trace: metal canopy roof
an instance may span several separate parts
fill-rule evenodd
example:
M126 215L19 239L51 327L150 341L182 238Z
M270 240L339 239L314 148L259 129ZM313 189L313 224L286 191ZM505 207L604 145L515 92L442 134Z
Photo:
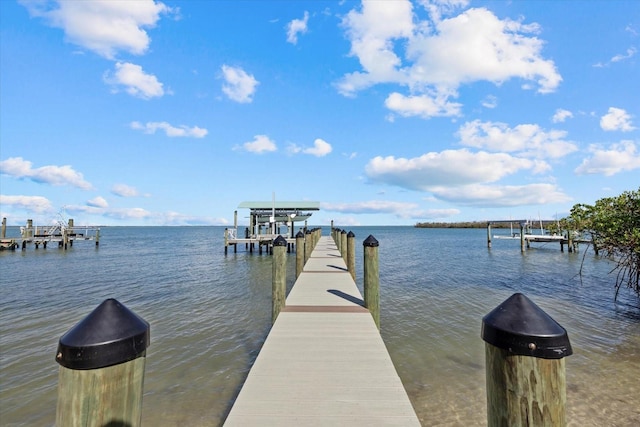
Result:
M239 204L237 208L246 208L258 211L270 211L275 208L276 211L320 211L320 202L308 201L244 201Z

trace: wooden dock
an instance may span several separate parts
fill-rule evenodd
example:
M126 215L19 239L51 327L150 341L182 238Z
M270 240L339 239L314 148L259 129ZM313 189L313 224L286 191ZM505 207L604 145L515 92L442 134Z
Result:
M225 422L224 426L421 426L395 368L371 314L363 306L362 297L331 237L323 236L316 245L286 300L286 306L279 314Z

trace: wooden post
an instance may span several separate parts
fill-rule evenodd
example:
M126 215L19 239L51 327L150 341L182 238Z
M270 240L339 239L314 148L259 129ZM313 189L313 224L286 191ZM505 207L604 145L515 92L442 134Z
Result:
M564 357L571 355L572 351L566 330L524 295L517 292L483 318L481 335L485 344L487 407L488 426L565 426L566 382Z
M304 234L300 230L296 235L296 280L303 270L305 261L304 258L305 249L304 248L305 243L304 242Z
M310 257L310 255L312 251L312 244L310 234L311 234L310 230L307 229L304 234L305 234L305 238L304 251L305 252L304 257L304 262L306 265L306 263Z
M56 417L56 426L83 427L124 426L139 427L141 423L143 388L146 350L150 342L150 328L148 323L114 299L107 299L91 313L60 338L56 360L61 365L59 369L58 399Z
M95 239L95 246L99 246L100 234L100 229L98 229L96 230ZM45 246L46 248L46 245Z
M376 326L380 329L380 306L379 285L378 242L371 234L363 243L364 249L364 300L365 307L368 308L375 322Z
M6 217L3 217L2 221L1 230L1 237L2 239L6 238L6 227L7 221Z
M524 224L522 221L520 224L520 242L521 252L525 252L525 237L524 228L525 230Z
M26 235L25 237L29 238L33 237L33 221L32 219L28 219L27 222L26 229L25 231Z
M487 247L490 249L492 245L491 238L491 224L489 221L487 224Z
M285 305L286 295L286 240L280 234L273 242L272 276L272 324L275 322L280 312Z
M341 254L346 264L347 258L347 249L348 251L347 244L347 233L344 229L341 232Z
M224 233L224 254L227 255L228 249L228 228L225 228Z
M347 235L347 264L348 270L351 274L351 275L355 282L356 277L355 266L355 235L351 230Z

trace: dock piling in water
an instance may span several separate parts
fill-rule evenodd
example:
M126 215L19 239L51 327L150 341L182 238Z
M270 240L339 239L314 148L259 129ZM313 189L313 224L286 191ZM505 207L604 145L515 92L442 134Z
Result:
M365 306L370 312L375 322L376 326L380 329L380 301L379 269L378 250L379 242L370 234L367 239L363 242L364 250L364 263L363 267L364 281L364 302Z
M56 418L56 425L68 427L91 427L118 426L137 427L141 425L142 402L146 350L150 342L150 328L148 323L114 299L107 299L85 318L60 338L56 360L60 364Z
M286 252L287 240L280 235L273 242L272 276L272 324L275 323L279 313L285 305L286 293Z
M572 351L566 330L524 295L517 292L483 318L481 336L485 342L486 366L487 422L488 427L521 425L540 426L565 426L566 382L564 357L571 355Z

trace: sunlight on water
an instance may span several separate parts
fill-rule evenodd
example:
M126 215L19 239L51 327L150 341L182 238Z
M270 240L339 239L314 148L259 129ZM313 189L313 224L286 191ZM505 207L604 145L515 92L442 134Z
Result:
M80 243L66 252L54 248L0 253L0 278L3 289L0 310L0 418L3 426L50 426L54 424L58 365L54 361L58 338L107 298L116 298L151 324L151 345L147 353L142 424L150 426L201 426L221 425L269 331L271 312L271 256L245 253L243 248L224 256L221 227L104 227L100 247ZM640 372L640 310L636 298L626 293L614 304L609 262L587 255L582 278L578 274L583 254L561 253L556 246L538 246L521 255L517 241L495 241L492 250L487 250L485 230L426 230L409 227L353 227L358 243L371 234L379 240L382 335L423 425L486 425L484 343L480 337L481 318L515 292L524 293L567 329L575 353L567 359L567 417L571 426L623 426L640 425L636 402ZM362 292L362 245L357 243L357 282ZM295 261L293 253L288 259L288 288L294 283Z

